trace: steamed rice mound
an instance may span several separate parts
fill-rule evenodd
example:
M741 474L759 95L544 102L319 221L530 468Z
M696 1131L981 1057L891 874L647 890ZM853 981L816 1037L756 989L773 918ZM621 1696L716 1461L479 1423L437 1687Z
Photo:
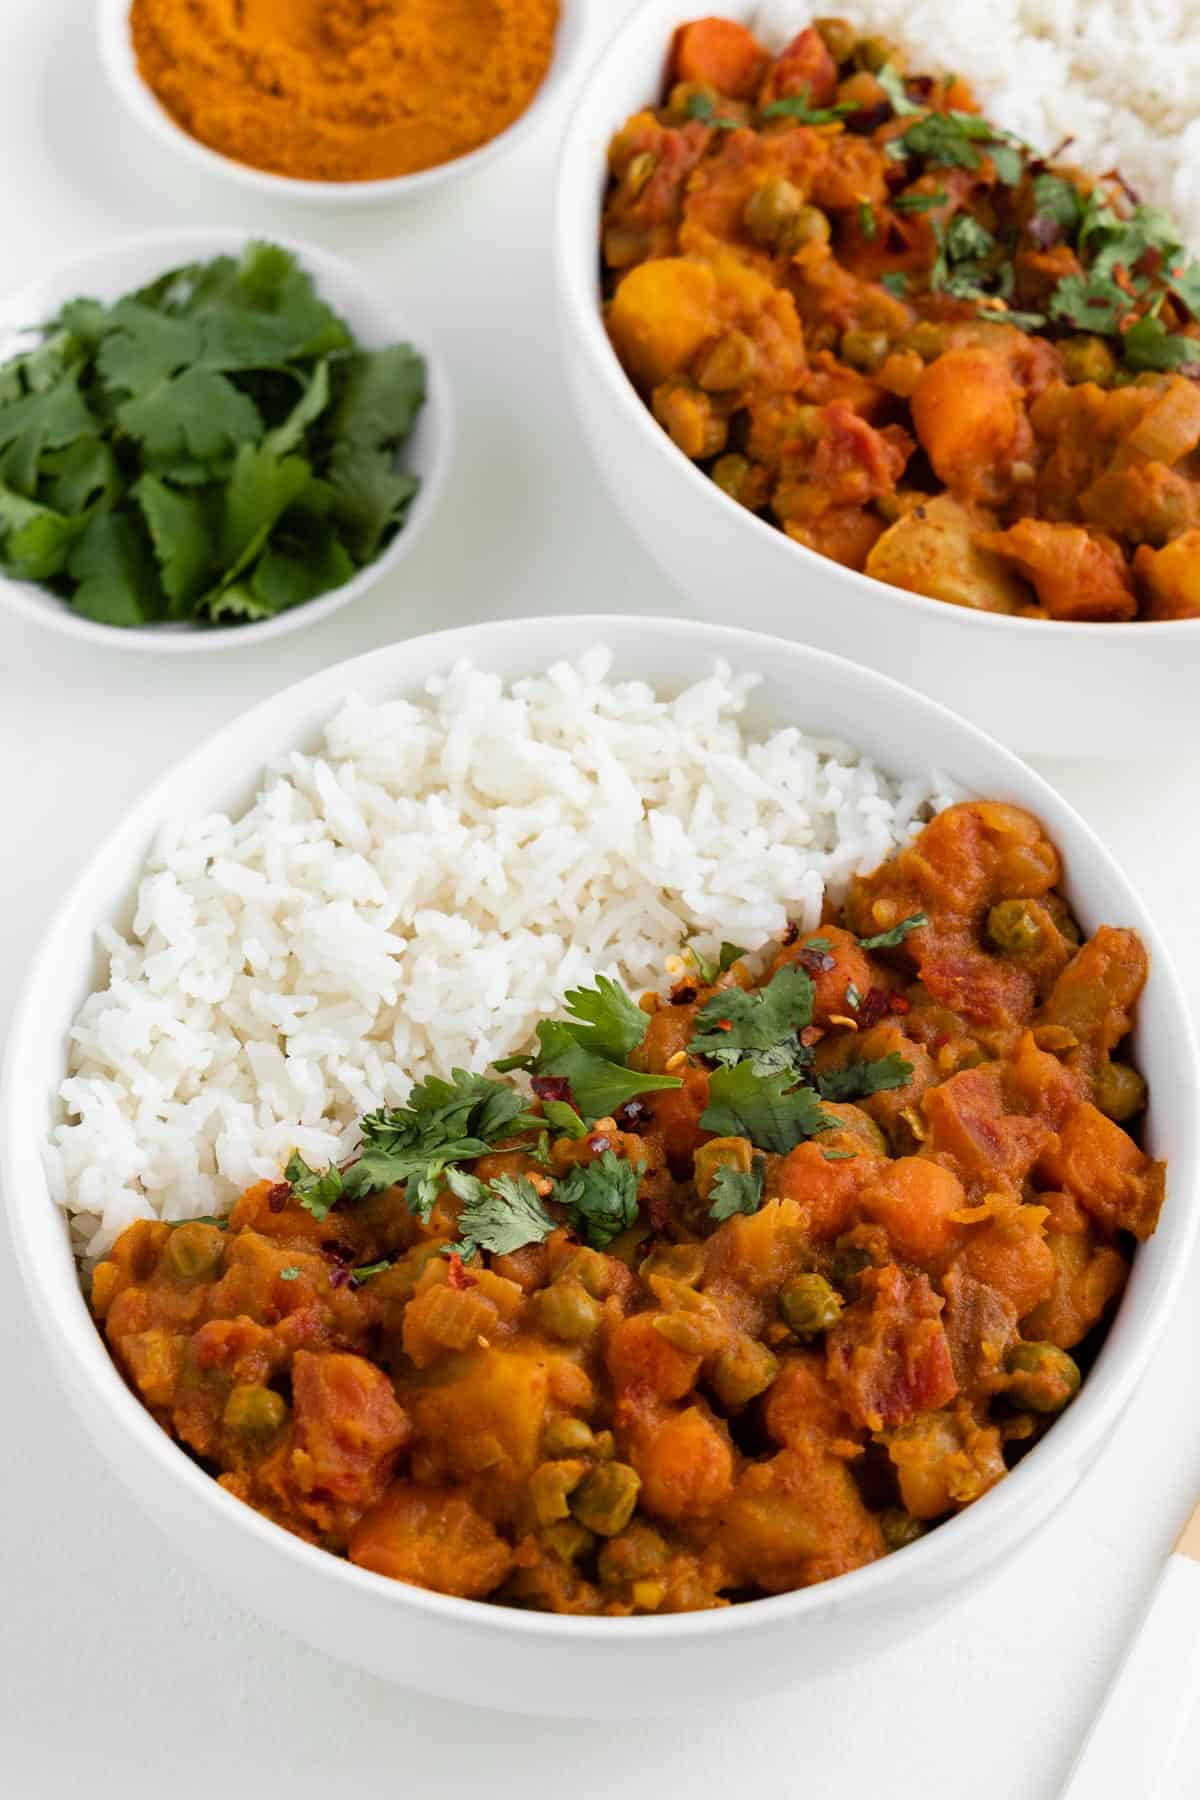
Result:
M667 963L685 940L712 957L726 938L754 950L795 919L807 930L818 922L825 893L839 899L851 874L875 867L951 797L937 781L895 781L846 746L808 738L793 727L756 739L739 722L756 679L725 668L670 699L641 682L609 681L609 654L599 649L507 688L497 676L464 665L428 683L420 701L343 702L315 754L292 752L272 767L246 813L168 822L143 873L129 930L104 932L110 979L79 1012L50 1155L52 1191L72 1215L77 1249L93 1260L134 1217L220 1215L251 1181L277 1177L293 1146L314 1166L347 1156L362 1112L404 1101L413 1081L460 1066L477 1071L527 1045L539 1020L559 1010L564 992L604 972L635 992L667 984Z

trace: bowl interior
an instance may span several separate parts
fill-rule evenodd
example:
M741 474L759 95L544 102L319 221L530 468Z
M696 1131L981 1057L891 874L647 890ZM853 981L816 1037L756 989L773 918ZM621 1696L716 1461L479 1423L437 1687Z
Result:
M94 935L101 923L126 923L141 863L163 818L246 805L267 763L292 747L311 745L344 693L373 699L419 693L427 676L464 656L509 678L540 669L600 641L614 650L616 675L644 678L670 692L710 673L716 656L763 676L747 717L753 731L799 722L814 732L848 739L897 774L943 772L968 791L1022 804L1038 813L1064 853L1072 902L1086 928L1113 921L1137 927L1151 949L1151 973L1139 1015L1136 1051L1152 1092L1147 1145L1171 1163L1168 1203L1158 1233L1141 1249L1109 1338L1079 1398L1042 1444L990 1494L906 1552L829 1584L715 1614L600 1624L608 1639L649 1632L681 1637L750 1629L758 1616L807 1614L920 1580L931 1564L950 1571L964 1557L1023 1535L1051 1488L1080 1474L1129 1398L1182 1280L1195 1234L1197 1048L1170 959L1134 890L1078 816L1028 767L953 714L869 671L794 644L684 621L602 618L505 622L389 646L291 688L238 720L157 784L114 833L69 893L33 963L10 1036L0 1111L0 1155L16 1246L34 1308L76 1395L109 1421L107 1449L119 1465L149 1457L233 1530L258 1536L257 1554L308 1568L321 1582L384 1585L390 1606L472 1617L490 1609L381 1581L287 1538L228 1497L166 1438L124 1386L100 1340L80 1293L63 1218L50 1199L42 1158L72 1018L99 974ZM496 1628L538 1635L595 1635L595 1621L507 1613Z
M35 280L13 294L0 297L0 364L29 347L28 333L75 296L88 295L110 303L179 264L241 253L254 238L263 236L294 253L313 278L320 295L344 318L358 340L368 349L413 339L395 310L346 261L315 246L273 233L199 229L149 234L109 245ZM441 362L426 344L416 343L427 366L427 397L404 453L405 465L420 477L421 485L403 527L378 558L340 587L267 620L204 629L188 622L118 629L86 618L45 587L0 576L0 601L26 616L88 640L132 649L174 652L216 649L259 641L301 628L351 602L404 558L436 504L449 462L452 439L451 399Z
M209 172L244 187L326 207L354 207L403 198L471 172L515 146L569 81L585 41L590 0L560 0L560 15L551 62L527 109L503 131L475 150L443 164L404 176L355 182L329 182L288 177L239 162L191 137L167 112L139 72L129 29L130 0L100 0L97 21L101 58L113 88L133 117L161 143Z

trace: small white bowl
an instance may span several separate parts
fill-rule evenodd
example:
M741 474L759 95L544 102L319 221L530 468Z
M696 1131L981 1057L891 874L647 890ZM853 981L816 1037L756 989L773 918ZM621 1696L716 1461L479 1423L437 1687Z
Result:
M499 134L475 150L441 165L400 177L351 182L332 182L292 178L242 163L200 142L183 129L161 104L139 73L129 30L130 0L99 0L97 23L100 57L111 84L133 118L156 139L197 166L248 189L306 202L345 207L385 201L420 192L475 170L512 149L538 125L558 95L568 86L586 39L589 0L560 0L560 14L552 59L542 83L524 112Z
M318 294L342 316L360 343L369 350L413 340L391 304L371 288L352 265L327 251L278 235L214 229L195 229L148 234L114 242L36 280L12 295L0 296L0 365L30 346L29 329L51 319L66 302L82 294L110 303L175 267L224 255L239 256L249 242L265 239L292 252L314 279ZM133 650L175 653L214 650L264 641L305 627L353 602L405 559L436 507L449 465L453 442L453 410L450 388L440 358L425 345L414 341L426 364L426 399L401 459L421 485L401 529L378 557L341 586L265 620L230 626L205 626L185 621L121 628L87 618L46 587L0 575L0 606L79 639Z
M689 621L608 616L504 621L390 645L292 687L237 720L160 781L112 834L72 887L34 958L12 1023L0 1100L0 1169L17 1257L49 1357L100 1452L162 1530L245 1603L328 1653L414 1688L509 1710L616 1718L727 1703L850 1666L936 1617L948 1599L1014 1552L1069 1496L1130 1400L1186 1278L1197 1233L1198 1060L1186 1000L1168 954L1135 892L1082 819L1032 770L965 721L876 673L796 644ZM96 933L103 924L128 925L139 871L157 830L169 816L193 817L248 804L265 765L295 747L312 748L343 694L418 698L427 679L465 656L508 679L540 670L599 641L613 649L615 674L674 691L711 673L715 658L764 677L746 716L752 732L793 724L851 741L901 776L926 775L935 767L968 790L1028 807L1040 816L1064 855L1070 901L1087 930L1109 921L1136 927L1150 949L1151 973L1139 1010L1135 1054L1149 1082L1148 1148L1169 1160L1168 1198L1158 1231L1139 1251L1114 1324L1077 1401L1011 1474L978 1502L901 1553L813 1588L712 1612L633 1620L556 1616L447 1597L385 1579L298 1540L225 1492L166 1435L123 1382L81 1296L63 1217L51 1200L42 1159L75 1013L97 981ZM117 1583L98 1543L96 1582Z
M644 0L589 73L571 118L559 163L556 254L566 364L578 412L602 474L628 523L674 582L706 616L804 641L868 663L942 701L1020 750L1104 757L1200 746L1197 672L1200 668L1200 620L1114 624L1055 622L979 613L893 588L818 555L741 507L678 450L630 383L609 341L601 317L599 240L608 142L629 114L660 99L673 30L698 12L691 0ZM751 22L758 0L723 0L722 15Z

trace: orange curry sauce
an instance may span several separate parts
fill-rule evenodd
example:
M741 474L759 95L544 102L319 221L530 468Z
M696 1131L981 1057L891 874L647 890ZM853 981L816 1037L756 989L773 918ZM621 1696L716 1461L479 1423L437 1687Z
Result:
M226 1224L135 1222L93 1274L92 1304L118 1366L156 1420L230 1492L295 1534L372 1570L445 1593L563 1612L622 1615L706 1608L820 1582L896 1550L985 1493L1050 1426L1094 1356L1136 1243L1155 1230L1165 1173L1135 1141L1146 1086L1119 1052L1148 971L1136 934L1105 926L1084 942L1060 893L1061 859L1033 816L981 801L944 810L910 846L852 887L818 932L789 932L757 984L741 959L706 986L697 978L641 1003L649 1024L630 1060L639 1071L672 1071L681 1082L536 1149L530 1132L472 1165L479 1180L526 1173L541 1194L572 1169L613 1154L638 1168L636 1223L600 1253L560 1226L510 1254L451 1255L461 1204L444 1185L425 1226L397 1186L314 1217L286 1182L250 1188ZM811 1023L790 1040L813 1088L858 1099L821 1099L824 1124L784 1155L700 1124L718 1086L718 1058L690 1050L703 1008L718 1022L789 969L811 978ZM732 1173L746 1208L714 1219L714 1197ZM876 1092L863 1072L900 1065L902 1080Z
M674 443L733 499L814 551L900 588L978 610L1064 620L1114 621L1200 617L1200 278L1165 216L1140 205L1114 174L1098 180L1055 166L982 119L962 79L905 74L903 52L836 19L819 20L773 60L741 24L709 18L681 28L674 41L665 104L635 114L613 138L602 240L607 329L625 369Z

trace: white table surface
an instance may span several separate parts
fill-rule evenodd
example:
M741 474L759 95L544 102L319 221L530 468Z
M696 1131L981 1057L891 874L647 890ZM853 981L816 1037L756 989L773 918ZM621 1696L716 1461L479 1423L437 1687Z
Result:
M556 1791L566 1781L575 1798L770 1794L821 1800L1053 1800L1166 1550L1200 1492L1200 1308L1184 1303L1134 1405L1071 1504L985 1589L948 1602L940 1624L858 1670L722 1716L619 1728L501 1717L400 1692L269 1631L225 1593L212 1590L144 1520L68 1415L38 1349L24 1298L0 1241L0 1790L18 1800L84 1795L326 1797L366 1784L381 1792L447 1797ZM392 284L407 317L443 349L458 393L461 447L439 518L392 584L339 615L275 644L168 661L92 649L0 615L0 777L8 834L0 870L0 1028L47 910L149 777L247 706L293 680L397 637L492 617L555 610L685 611L599 489L555 364L547 230L555 125L478 181L407 207L338 215L241 194L155 149L118 110L98 75L88 0L2 0L0 50L1 285L12 286L110 237L144 229L231 222L311 238ZM1196 767L1150 757L1113 768L1059 760L1041 763L1137 874L1194 992L1200 985L1200 942L1192 893L1200 868L1194 824ZM1183 1769L1163 1800L1200 1792L1200 1720ZM600 34L632 0L593 0Z

